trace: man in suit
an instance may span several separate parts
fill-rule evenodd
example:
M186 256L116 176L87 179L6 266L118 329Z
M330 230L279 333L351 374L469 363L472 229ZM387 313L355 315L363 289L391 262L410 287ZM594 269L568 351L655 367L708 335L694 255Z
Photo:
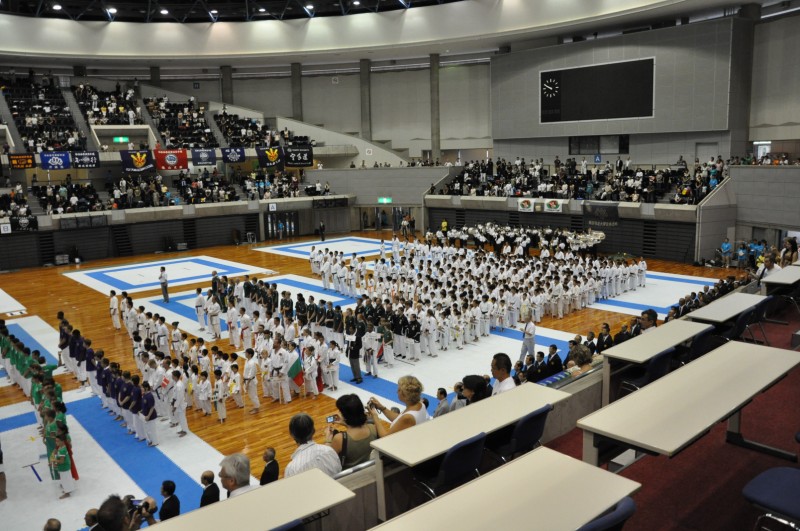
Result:
M211 471L204 471L201 476L201 486L202 484L204 489L201 496L200 507L203 507L219 501L220 499L220 492L219 487L214 480L214 473Z
M84 518L84 521L89 531L101 531L98 520L98 509L92 508L87 511Z
M174 495L176 487L174 482L170 480L166 480L162 482L161 494L164 498L159 514L159 520L163 521L180 515L180 502L177 496Z
M627 325L622 324L620 332L614 336L614 344L617 345L629 339L630 339L631 335L628 331Z
M559 373L563 370L563 363L560 357L557 352L558 350L556 344L550 345L547 359L546 372L546 377Z
M548 370L547 365L544 359L544 352L538 351L535 359L528 368L526 374L526 381L536 382L545 378Z
M260 479L260 485L264 485L276 481L279 476L279 465L275 459L276 453L275 449L269 446L265 451L263 458L265 466Z
M630 337L632 338L637 336L641 334L642 329L640 321L638 317L632 317L630 327Z

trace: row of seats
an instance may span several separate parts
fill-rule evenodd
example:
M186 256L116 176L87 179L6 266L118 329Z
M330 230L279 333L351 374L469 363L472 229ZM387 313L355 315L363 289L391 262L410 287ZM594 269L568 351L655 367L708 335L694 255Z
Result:
M193 101L185 102L170 102L164 98L144 99L162 138L162 145L166 148L182 148L186 149L199 148L215 148L220 147L205 120L203 107L197 108Z
M215 120L217 124L222 132L229 147L242 147L246 148L261 147L273 147L279 145L280 137L280 133L270 130L259 121L254 119L241 117L237 114L229 114L225 111L215 115Z
M134 102L125 101L119 93L112 91L101 91L87 84L79 86L72 86L71 89L77 101L82 114L90 125L136 125L142 123L139 113L135 107ZM133 117L128 113L133 109Z

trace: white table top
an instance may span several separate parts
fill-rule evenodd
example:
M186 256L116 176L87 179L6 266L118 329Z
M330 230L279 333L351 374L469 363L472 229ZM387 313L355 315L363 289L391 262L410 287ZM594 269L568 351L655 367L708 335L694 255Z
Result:
M481 432L490 433L515 422L527 414L547 404L555 404L569 397L568 393L532 383L525 383L512 390L483 400L414 427L371 442L372 447L381 453L401 462L408 466L414 466L439 455L443 454L453 446Z
M760 295L740 293L732 293L714 301L708 305L704 307L689 313L686 317L692 320L698 320L716 323L722 323L730 320L736 317L743 312L752 308L763 300L764 296Z
M766 284L781 285L792 285L800 281L800 267L786 267L762 279L762 283Z
M646 362L658 354L666 350L692 338L713 326L706 323L700 323L677 319L664 324L649 332L645 333L614 346L602 352L602 356L640 364Z
M796 266L800 266L800 260L796 261L791 265Z
M788 350L732 341L685 366L600 410L579 420L577 424L579 428L665 455L672 456L689 444L698 436L715 424L736 411L749 400L800 363L800 353Z
M443 529L521 529L526 521L530 529L575 529L589 522L613 506L621 499L639 490L641 484L587 464L545 447L541 447L495 470L429 502L374 528L384 530Z
M261 531L274 528L294 520L308 517L355 497L354 493L318 469L312 469L297 475L274 482L233 498L218 502L158 524L158 529L162 531L196 529L235 529L239 531Z

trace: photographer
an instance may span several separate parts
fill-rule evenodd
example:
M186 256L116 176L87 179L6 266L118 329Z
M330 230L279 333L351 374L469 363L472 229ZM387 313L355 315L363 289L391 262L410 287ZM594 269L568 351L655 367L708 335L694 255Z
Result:
M370 442L378 438L375 424L367 424L367 415L361 399L355 394L348 394L338 398L335 404L341 415L337 415L328 425L325 430L325 442L341 457L343 470L368 461L371 451ZM346 431L335 430L335 424L345 427Z
M97 520L101 528L105 531L134 531L139 529L146 520L148 526L156 525L154 515L158 508L154 499L150 497L145 497L138 506L130 495L123 499L116 495L111 495L100 507L97 513Z

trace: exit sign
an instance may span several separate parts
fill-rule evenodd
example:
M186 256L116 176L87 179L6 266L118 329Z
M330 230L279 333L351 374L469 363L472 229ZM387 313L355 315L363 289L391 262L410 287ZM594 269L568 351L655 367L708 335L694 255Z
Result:
M123 136L119 136L121 137L113 137L113 142L116 143L128 143L129 141L129 137Z
M381 204L390 204L393 202L391 197L379 197L378 199L378 203Z

